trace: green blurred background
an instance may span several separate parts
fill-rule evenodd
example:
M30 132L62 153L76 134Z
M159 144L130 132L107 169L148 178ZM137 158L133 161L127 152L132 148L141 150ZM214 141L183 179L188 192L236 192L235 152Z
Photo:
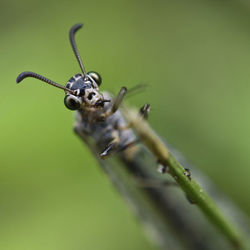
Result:
M250 214L249 190L250 162L250 118L249 114L250 100L250 1L187 0L149 1L51 1L1 0L0 17L1 38L0 44L1 92L0 107L1 111L0 136L1 140L0 159L0 249L11 250L34 249L38 250L103 249L155 249L144 234L140 225L102 171L88 150L72 132L73 114L63 106L63 92L33 79L28 79L20 85L15 85L15 78L21 72L27 70L34 71L63 84L74 74L80 71L69 44L68 31L73 24L82 22L86 25L77 35L77 42L87 70L95 70L102 74L103 80L102 89L117 92L122 85L131 87L141 82L150 85L146 92L129 99L129 103L138 107L146 102L152 105L150 123L159 133L209 176L219 188L223 191L246 213Z

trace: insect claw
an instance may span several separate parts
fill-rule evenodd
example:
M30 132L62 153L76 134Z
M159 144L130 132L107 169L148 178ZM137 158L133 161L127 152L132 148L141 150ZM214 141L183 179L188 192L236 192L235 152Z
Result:
M191 182L191 173L190 169L186 168L185 169L184 174Z
M144 119L147 120L148 119L148 115L150 110L150 105L149 104L145 104L139 111L140 116Z
M101 158L104 159L108 156L111 155L112 151L112 149L118 144L115 143L113 143L109 145L100 155Z

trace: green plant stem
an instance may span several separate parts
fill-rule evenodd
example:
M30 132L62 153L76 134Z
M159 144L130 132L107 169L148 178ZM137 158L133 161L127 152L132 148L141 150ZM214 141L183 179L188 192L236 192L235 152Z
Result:
M137 134L144 145L153 153L156 158L162 165L167 167L167 171L176 181L192 203L197 205L211 223L213 223L230 242L235 249L250 249L247 241L240 229L227 218L215 203L201 187L192 177L187 177L187 172L175 158L171 154L168 150L163 142L160 138L150 127L135 111L130 109L128 110L126 109L124 113L128 122L130 122L132 127Z

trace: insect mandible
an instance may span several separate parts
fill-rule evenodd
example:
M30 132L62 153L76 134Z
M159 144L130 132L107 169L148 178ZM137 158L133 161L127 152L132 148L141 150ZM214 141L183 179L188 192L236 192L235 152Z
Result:
M33 72L26 71L18 75L16 82L20 83L24 78L31 77L38 79L65 91L64 105L69 109L76 111L76 118L74 127L74 131L88 144L88 138L91 137L95 140L96 144L100 150L100 156L102 159L116 152L121 152L124 150L137 143L136 137L130 126L125 120L122 114L118 110L127 92L127 87L122 87L116 98L112 98L110 94L106 92L100 93L99 88L102 82L101 76L97 72L91 71L86 73L84 66L76 45L75 38L75 34L82 26L82 24L76 24L70 29L69 36L70 42L77 60L80 66L82 73L77 74L70 78L65 87L43 76ZM139 114L144 118L147 118L150 107L149 104L145 104L140 110Z

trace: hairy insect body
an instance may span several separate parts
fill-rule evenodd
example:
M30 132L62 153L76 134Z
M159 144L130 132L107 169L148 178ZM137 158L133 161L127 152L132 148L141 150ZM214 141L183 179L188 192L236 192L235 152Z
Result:
M33 72L23 72L17 76L16 82L19 83L24 79L28 77L32 77L40 80L65 91L64 104L68 109L76 111L76 115L75 132L88 144L89 137L92 137L100 150L100 157L104 158L116 152L124 151L124 150L137 143L135 135L128 124L127 124L119 110L122 101L125 96L127 91L126 87L122 87L120 91L116 97L112 99L108 93L102 93L98 90L102 82L101 76L97 72L91 71L86 73L75 42L75 34L82 26L82 24L75 24L70 30L69 34L70 42L77 60L83 73L72 76L66 84L66 86L63 86L43 76ZM140 115L146 119L149 109L149 105L144 105L140 111Z
M120 111L118 110L110 116L105 119L105 120L97 122L98 116L104 112L108 112L112 109L113 101L109 103L105 103L101 113L98 110L96 111L76 110L76 117L75 130L82 135L84 134L87 137L92 137L96 143L96 144L99 149L102 153L111 143L115 143L115 151L122 151L125 145L129 145L137 139L132 129L121 129L128 126ZM104 91L103 95L105 99L111 99L110 94Z

